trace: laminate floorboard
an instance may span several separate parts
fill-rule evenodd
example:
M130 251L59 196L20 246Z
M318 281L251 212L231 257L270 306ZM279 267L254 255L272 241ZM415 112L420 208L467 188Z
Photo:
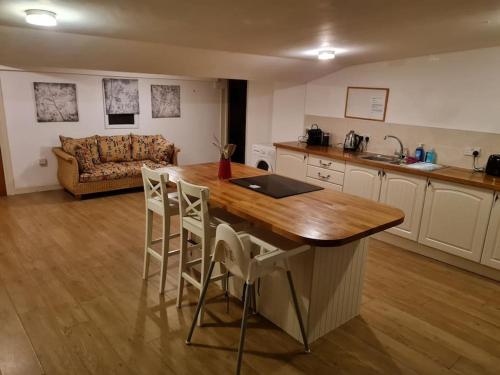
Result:
M198 293L188 288L181 310L175 307L178 267L176 256L169 260L165 296L158 296L159 266L152 261L150 280L142 281L144 230L144 203L141 191L76 200L62 190L0 198L0 375L62 374L89 375L102 374L231 374L234 370L242 309L239 301L232 297L228 314L220 288L210 287L205 317L206 325L196 330L191 347L183 344L193 315ZM496 282L375 240L370 240L361 315L312 344L312 353L304 354L299 343L258 315L250 319L243 366L243 374L454 374L500 374L500 284ZM178 248L178 240L173 240L171 248ZM179 230L175 217L172 231ZM159 237L161 231L156 226L154 236Z

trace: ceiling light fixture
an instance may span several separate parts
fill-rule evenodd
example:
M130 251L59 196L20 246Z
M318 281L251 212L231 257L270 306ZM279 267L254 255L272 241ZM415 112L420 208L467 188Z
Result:
M25 11L26 17L26 22L33 25L51 27L57 25L56 13L50 11L37 9L30 9Z
M335 58L335 51L331 49L325 49L318 51L318 52L317 56L319 60L330 60Z

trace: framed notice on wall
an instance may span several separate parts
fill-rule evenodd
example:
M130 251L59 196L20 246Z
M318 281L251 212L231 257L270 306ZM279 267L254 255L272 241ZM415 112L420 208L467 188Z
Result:
M348 87L346 96L345 117L348 118L352 118L379 121L385 121L388 100L389 92L388 88L351 87L350 87Z

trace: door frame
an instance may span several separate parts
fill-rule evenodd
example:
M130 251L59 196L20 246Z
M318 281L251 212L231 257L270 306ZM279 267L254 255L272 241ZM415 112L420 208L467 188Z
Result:
M2 87L0 78L0 137L1 159L3 164L3 168L4 178L6 190L7 195L12 195L15 191L12 166L10 149L8 139L5 113Z

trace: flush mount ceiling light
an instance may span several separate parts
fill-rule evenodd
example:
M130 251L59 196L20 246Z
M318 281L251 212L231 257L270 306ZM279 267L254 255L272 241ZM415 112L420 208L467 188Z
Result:
M34 9L30 9L25 11L26 17L26 22L33 25L50 27L57 25L56 13L50 11L44 10Z
M331 49L325 49L318 51L317 56L319 60L330 60L335 58L335 51Z

